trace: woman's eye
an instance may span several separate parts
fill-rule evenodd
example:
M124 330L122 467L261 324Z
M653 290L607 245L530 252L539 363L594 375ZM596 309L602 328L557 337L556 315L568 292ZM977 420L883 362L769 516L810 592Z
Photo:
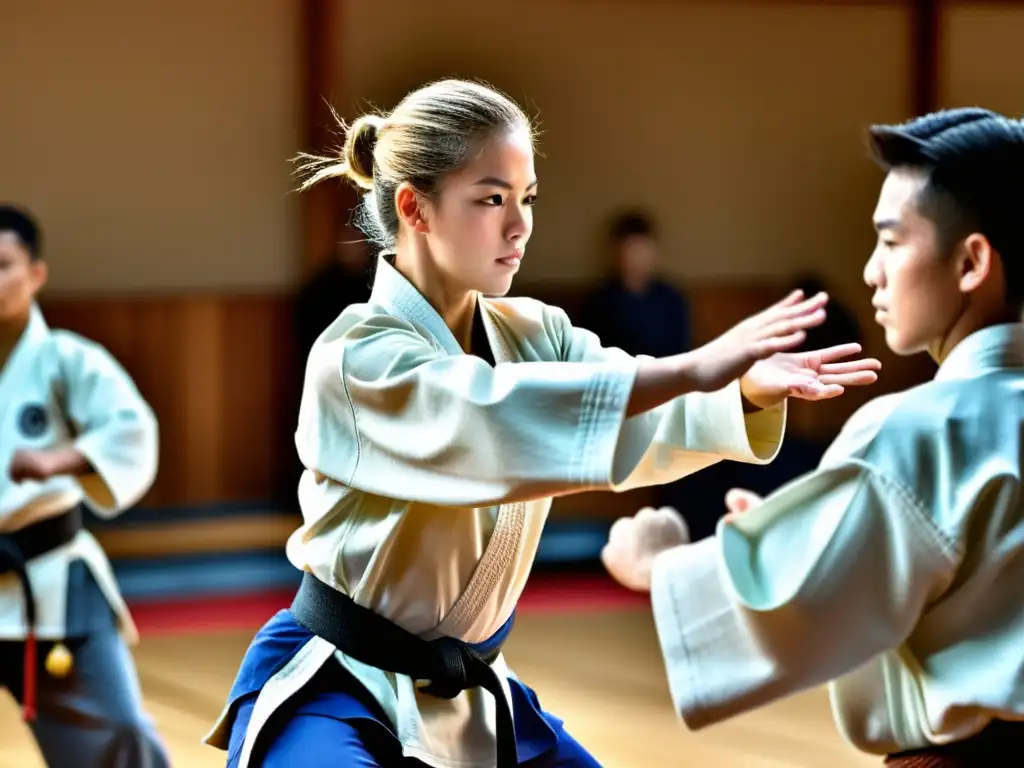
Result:
M481 200L481 204L499 207L505 205L505 200L501 194L495 193L495 194ZM530 195L523 199L523 204L527 206L531 206L535 204L537 199L537 195Z

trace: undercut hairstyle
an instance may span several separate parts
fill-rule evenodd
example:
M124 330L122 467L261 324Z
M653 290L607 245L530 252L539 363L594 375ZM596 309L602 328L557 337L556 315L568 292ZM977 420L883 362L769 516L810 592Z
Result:
M941 249L948 255L966 237L975 233L983 234L1000 256L1006 278L1007 303L1018 308L1024 305L1024 123L982 108L960 108L932 113L899 125L876 125L869 129L869 144L875 160L886 171L905 169L925 174L926 182L916 202L918 211L935 224Z

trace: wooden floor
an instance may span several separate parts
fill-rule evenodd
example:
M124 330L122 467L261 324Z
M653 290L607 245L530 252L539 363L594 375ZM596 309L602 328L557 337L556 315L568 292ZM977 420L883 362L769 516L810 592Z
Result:
M714 760L724 768L840 768L881 765L881 760L857 755L838 736L830 719L825 692L816 690L697 734L687 733L672 712L649 609L585 614L529 614L521 616L507 648L507 658L517 673L537 691L546 708L564 717L570 730L606 768L673 768L708 765ZM225 755L199 742L219 711L252 632L146 636L136 653L147 704L170 749L175 768L210 768L223 766ZM9 697L0 695L0 768L39 768L43 764Z

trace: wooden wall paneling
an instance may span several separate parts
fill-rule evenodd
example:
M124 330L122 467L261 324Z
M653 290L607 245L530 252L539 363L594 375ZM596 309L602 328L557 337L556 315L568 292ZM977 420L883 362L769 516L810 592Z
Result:
M280 499L282 503L295 505L295 488L286 485L297 481L292 472L296 464L293 436L297 417L299 392L302 373L295 352L293 341L292 301L289 297L281 296L255 301L247 298L227 300L224 321L225 338L229 341L224 349L224 424L226 439L223 449L225 460L223 468L225 484L233 498L256 500Z
M293 429L296 413L290 380L295 371L291 350L291 297L270 295L245 297L145 297L51 300L42 305L51 326L75 331L105 346L125 367L155 411L160 423L161 462L155 486L142 502L142 506L182 506L237 501L266 501L281 493L280 469L295 452L285 436Z
M938 108L941 72L941 53L940 49L943 25L942 0L909 0L910 28L910 37L908 51L911 58L910 67L912 81L910 91L912 103L911 110L914 115L923 115Z
M224 554L278 549L283 548L298 523L294 515L284 514L273 515L255 514L180 521L169 520L165 523L99 528L93 532L110 559L116 560L155 558L173 558L181 555Z
M184 422L184 461L186 469L182 501L187 504L203 501L225 501L230 492L224 481L224 421L225 411L223 359L224 351L223 303L208 297L187 299L176 306L175 320L184 343L184 356L173 371L179 382L179 413Z
M301 0L301 49L303 53L302 82L300 90L305 127L305 152L320 155L339 147L344 137L337 134L335 122L329 104L339 108L344 104L343 95L337 89L340 36L337 18L345 12L343 0ZM304 223L302 256L304 274L311 275L333 256L338 238L338 221L348 221L348 213L358 202L357 193L347 184L334 181L323 183L301 194Z
M131 371L141 379L139 383L143 393L149 398L160 422L161 438L161 465L151 496L141 502L146 506L162 506L188 503L193 497L189 496L190 477L195 470L190 466L194 458L189 451L191 421L187 418L189 386L186 382L186 370L189 366L190 341L183 331L180 322L182 300L167 298L154 302L137 302L136 330L138 335L140 355ZM198 373L193 373L192 387L201 386L201 382L195 381Z

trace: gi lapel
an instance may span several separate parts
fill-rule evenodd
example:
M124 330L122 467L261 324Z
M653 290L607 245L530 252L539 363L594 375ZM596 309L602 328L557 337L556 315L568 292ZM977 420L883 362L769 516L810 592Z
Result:
M527 504L521 501L500 505L494 512L496 516L493 532L473 573L462 594L435 630L436 634L460 637L474 624L481 609L491 598L506 571L511 567L520 549L526 517ZM486 299L480 298L479 309L496 365L516 363L512 350L503 337Z
M480 609L490 598L503 573L511 566L519 549L525 521L526 505L520 502L503 505L487 512L495 513L495 527L481 558L463 593L433 632L427 638L443 635L460 637L473 623ZM441 317L425 298L390 262L391 253L383 253L378 259L371 299L398 317L418 325L449 355L466 354ZM516 361L496 324L487 300L480 298L478 306L495 362L499 365Z

